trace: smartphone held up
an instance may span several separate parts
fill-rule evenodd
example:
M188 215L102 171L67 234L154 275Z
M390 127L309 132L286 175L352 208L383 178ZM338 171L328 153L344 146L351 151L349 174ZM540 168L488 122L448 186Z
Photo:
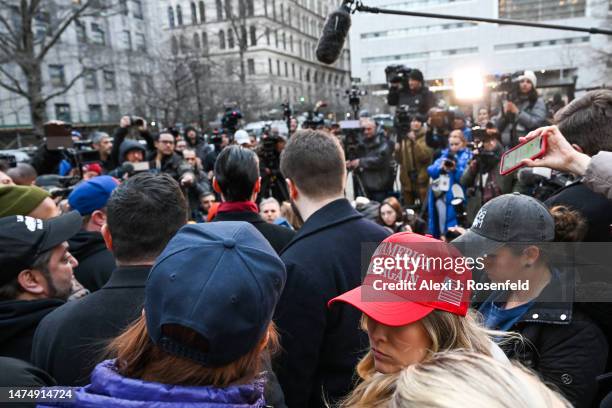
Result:
M543 157L546 152L547 145L546 138L546 134L541 134L534 138L519 144L513 148L505 152L501 157L500 172L501 175L505 175L513 172L524 166L523 160L528 158L532 160Z

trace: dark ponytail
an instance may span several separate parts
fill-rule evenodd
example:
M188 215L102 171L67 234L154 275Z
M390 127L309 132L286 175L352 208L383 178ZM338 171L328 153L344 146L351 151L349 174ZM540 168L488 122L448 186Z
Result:
M553 206L550 211L553 217L555 224L555 242L575 242L582 241L586 235L588 228L587 223L582 215L577 211L563 205Z

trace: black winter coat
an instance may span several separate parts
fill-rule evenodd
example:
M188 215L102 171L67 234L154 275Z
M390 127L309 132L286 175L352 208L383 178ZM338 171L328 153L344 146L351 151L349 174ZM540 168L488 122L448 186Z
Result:
M30 356L32 347L32 343L35 331L41 320L48 314L65 303L58 299L40 299L38 300L13 300L0 302L0 356L12 357L26 361L30 361Z
M365 155L359 159L359 174L364 187L368 194L374 192L385 191L389 191L389 185L393 183L392 150L382 134L380 133L370 139L364 139L363 144L365 151Z
M285 227L268 223L258 214L253 212L221 212L216 215L213 221L243 221L252 224L266 239L275 250L279 254L295 236L295 232Z
M82 230L68 241L70 253L76 258L79 263L78 267L74 269L74 274L77 280L86 288L91 292L97 291L107 282L116 266L115 260L111 252L107 249L101 233Z
M309 217L293 239L280 255L287 268L287 281L275 313L275 320L281 336L282 352L273 364L289 407L323 407L323 392L331 403L347 395L353 387L354 368L367 348L367 336L359 327L361 312L347 305L335 305L328 310L327 301L360 285L362 267L365 274L370 254L362 252L362 243L379 243L389 235L384 228L366 219L354 209L346 199L338 199L328 204Z
M604 373L608 354L608 344L603 333L590 317L580 310L579 303L574 303L573 275L566 275L561 279L553 279L536 300L533 305L509 331L518 332L525 338L524 344L516 344L512 347L508 346L503 347L509 358L517 359L523 364L539 373L544 381L555 385L575 407L589 408L597 393L596 377Z
M433 93L428 88L423 86L419 91L413 92L408 89L397 90L399 89L390 86L389 92L387 97L389 105L394 106L408 105L412 109L423 115L428 114L429 110L435 105L435 98Z

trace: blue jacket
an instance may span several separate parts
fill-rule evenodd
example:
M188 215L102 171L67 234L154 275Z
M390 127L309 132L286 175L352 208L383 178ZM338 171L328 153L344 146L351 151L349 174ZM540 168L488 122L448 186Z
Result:
M354 385L353 380L355 367L368 345L367 336L359 327L360 311L348 305L338 305L328 308L326 303L333 298L360 285L361 277L369 262L368 248L372 250L390 234L384 228L366 219L345 199L338 199L321 208L310 216L280 255L287 268L287 282L275 312L275 321L280 331L282 351L275 362L275 370L284 393L287 406L291 408L324 406L322 393L332 403L348 394Z
M452 187L455 184L460 185L460 178L467 167L472 157L472 152L465 148L459 151L455 156L456 165L454 171L448 174L450 178L450 187L446 194L446 222L444 231L440 231L435 203L436 199L431 187L429 187L428 199L429 227L430 234L437 238L446 233L449 227L457 226L457 221L455 212L451 202L453 198ZM433 164L428 167L428 173L431 178L435 180L440 176L443 162L449 155L449 148L442 151L441 155Z
M204 407L215 408L256 408L265 406L263 394L264 380L258 380L250 384L231 386L224 388L219 388L199 386L190 386L168 385L123 377L114 370L115 360L106 360L96 366L91 376L91 384L84 387L74 389L76 396L72 402L48 403L37 407L78 407L97 408L116 407L145 408L154 406L158 408L200 408Z

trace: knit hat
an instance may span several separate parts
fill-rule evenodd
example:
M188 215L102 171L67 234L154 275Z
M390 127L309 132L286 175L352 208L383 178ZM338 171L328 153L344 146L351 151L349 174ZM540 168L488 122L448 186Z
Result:
M534 72L535 71L525 70L523 74L518 77L518 79L519 81L525 79L529 80L532 84L535 89L537 86L537 78Z
M32 211L46 198L51 196L46 191L36 186L16 186L6 186L0 187L0 217L4 217L14 215L27 215Z
M409 79L411 79L419 81L422 83L424 82L424 77L421 71L417 69L412 69L409 74Z

